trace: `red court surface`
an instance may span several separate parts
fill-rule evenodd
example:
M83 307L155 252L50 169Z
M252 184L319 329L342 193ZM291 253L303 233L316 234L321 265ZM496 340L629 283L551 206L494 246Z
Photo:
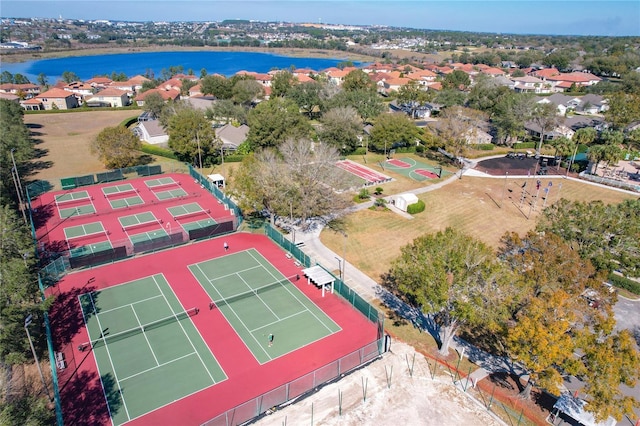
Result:
M392 179L390 177L364 166L350 160L341 160L336 163L337 167L339 167L365 180L368 184L377 183L382 183L390 181Z
M439 178L437 174L432 172L428 170L422 169L418 169L414 170L415 173L432 179L436 179Z
M390 159L386 162L394 166L401 168L410 168L411 166L410 164L405 162L401 160L395 159Z
M147 232L163 231L168 234L185 233L182 226L192 221L210 217L219 223L234 220L233 216L229 210L212 195L186 174L164 174L76 188L69 190L45 193L32 202L34 222L40 252L46 257L46 252L62 252L78 247L108 241L115 247L127 247L129 255L133 254L133 243L129 240L131 235ZM106 232L67 239L64 229L77 229L83 225L94 224L100 222ZM158 220L143 224L125 230L118 219L139 214L148 214L149 211ZM204 210L201 214L175 218L168 209L174 206L196 203ZM106 196L104 190L118 186L133 187L133 191L127 191ZM150 188L147 184L159 179L172 179L175 183ZM125 203L124 207L112 207L118 203ZM170 197L168 192L174 192L178 196ZM75 208L78 214L70 214ZM138 203L127 206L127 202ZM58 202L61 197L66 200ZM90 198L83 197L86 193Z
M56 297L50 315L55 350L62 352L67 365L58 374L65 423L76 425L109 425L111 422L93 351L78 352L77 346L89 340L77 295L113 286L159 273L164 274L183 307L200 307L200 312L191 319L229 379L130 421L126 425L198 425L236 406L357 350L377 339L377 327L336 294L328 294L321 298L321 290L302 278L294 284L341 327L341 331L264 364L259 364L218 309L208 310L209 297L188 269L187 265L251 248L256 249L285 276L302 275L300 267L266 236L246 233L237 233L170 249L68 274L55 286L47 289L47 295ZM227 253L222 243L226 241L230 247Z

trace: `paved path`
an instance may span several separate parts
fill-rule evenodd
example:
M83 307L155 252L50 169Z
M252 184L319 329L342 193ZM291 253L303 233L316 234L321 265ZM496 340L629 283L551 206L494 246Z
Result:
M378 300L408 320L412 321L415 326L436 335L436 328L432 318L424 315L418 310L406 304L387 291L374 280L343 259L343 255L337 254L322 244L319 237L323 226L315 226L311 231L305 232L298 230L296 234L296 242L305 242L301 248L313 261L322 264L329 269L337 269L344 260L344 276L346 284L364 298L370 301ZM526 380L526 372L522 367L506 357L498 357L484 351L459 338L455 337L451 345L459 354L463 354L481 368L473 374L475 384L493 372L508 372L521 376ZM640 322L636 313L640 312L640 301L633 301L626 299L621 299L619 308L616 304L616 319L624 323L624 327L640 333ZM436 184L415 189L404 193L420 194L438 189L461 178L461 173L459 172ZM493 176L474 170L475 163L470 162L468 168L462 171L462 175L504 179L504 176ZM349 208L351 212L366 209L373 205L373 200ZM389 204L388 207L394 212L410 219L414 218ZM640 382L635 389L625 389L625 393L630 393L639 398ZM634 424L626 417L617 426L625 426ZM584 183L595 184L582 180L558 176L563 179L573 179ZM522 176L508 176L509 179L522 178ZM567 388L571 391L571 382L566 382ZM629 312L635 312L629 317ZM390 200L389 195L386 200Z

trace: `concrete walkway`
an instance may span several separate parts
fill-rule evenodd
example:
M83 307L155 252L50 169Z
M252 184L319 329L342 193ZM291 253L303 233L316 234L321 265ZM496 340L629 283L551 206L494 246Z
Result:
M416 326L433 335L437 334L437 328L432 318L424 315L418 310L406 304L382 287L373 279L346 261L343 266L345 283L362 297L371 302L380 301ZM492 372L504 371L522 375L526 373L520 366L514 365L512 361L506 358L494 356L475 347L462 339L455 337L451 345L452 349L467 357L483 369L485 373L478 376L476 380L480 380ZM296 230L296 242L305 242L300 248L315 262L320 263L330 270L337 270L341 265L344 254L335 253L323 244L319 237L323 226L315 226L309 231L305 232L301 230ZM404 193L420 194L439 189L461 178L459 172L436 184L415 189ZM369 208L373 205L373 201L359 204L349 209L349 211L357 211ZM393 206L388 205L391 211L413 220L411 215L401 211ZM469 173L473 169L464 169L463 174ZM474 167L476 163L471 163L469 167ZM486 176L484 173L472 171L479 174Z

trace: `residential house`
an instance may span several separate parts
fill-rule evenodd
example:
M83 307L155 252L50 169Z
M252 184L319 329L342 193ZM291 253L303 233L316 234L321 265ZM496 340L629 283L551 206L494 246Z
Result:
M570 73L561 73L557 75L553 75L546 78L546 80L552 83L556 91L563 91L571 88L572 87L582 87L594 85L601 81L601 78L590 73L576 72L572 72Z
M398 91L402 87L408 84L412 80L408 78L403 78L397 77L399 78L390 78L383 81L383 89L386 94L388 94L394 91Z
M76 108L79 106L78 100L75 94L69 91L57 88L53 88L38 95L35 99L38 99L41 103L42 109L47 110L57 109L62 110L66 110Z
M124 82L115 81L109 86L114 88L126 91L130 97L132 97L141 90L144 83L150 81L149 79L141 75L137 75Z
M551 93L551 84L547 83L540 79L536 77L530 76L526 76L522 77L515 77L511 79L514 83L513 89L517 92L522 93L534 93L538 94L545 93Z
M504 71L498 68L492 67L488 67L490 68L482 69L480 72L485 75L487 75L493 77L501 76L506 74Z
M601 114L609 109L608 100L603 97L604 96L593 94L587 94L580 97L580 104L576 107L576 111L581 112L587 114Z
M4 99L9 101L14 102L19 104L20 102L20 97L14 94L10 93L0 92L0 99Z
M136 127L134 127L133 132L143 141L150 144L166 147L168 146L169 136L158 120L147 120L145 121L139 121Z
M79 102L81 103L83 99L87 96L93 95L96 89L89 84L79 81L74 81L62 87L64 91L65 90L74 93L78 99Z
M105 89L106 88L112 85L113 82L114 81L107 77L95 77L85 81L85 83L99 90Z
M542 69L537 69L531 72L530 75L545 80L550 77L555 76L560 74L559 70L555 68L546 68Z
M180 91L175 89L165 90L154 88L141 93L134 98L134 100L138 106L144 106L144 99L148 96L153 93L157 93L163 98L165 102L170 101L175 101L180 99Z
M125 91L113 88L111 87L100 91L96 94L92 96L85 98L88 105L91 106L95 105L100 106L115 107L117 108L127 106L130 104L130 99L127 92Z
M565 124L561 124L553 129L545 130L544 137L544 141L549 141L557 138L563 136L571 139L575 133L575 131ZM529 135L530 135L535 139L539 140L542 130L542 128L537 124L533 122L525 122L525 129Z
M40 86L31 83L19 84L9 83L0 84L0 93L10 93L18 96L24 99L28 99L38 95L40 92Z
M24 110L44 110L44 106L41 100L36 97L21 101L20 104Z
M231 124L226 124L219 128L215 129L216 136L222 141L222 149L227 152L234 151L246 140L249 131L249 127L243 124L237 127Z

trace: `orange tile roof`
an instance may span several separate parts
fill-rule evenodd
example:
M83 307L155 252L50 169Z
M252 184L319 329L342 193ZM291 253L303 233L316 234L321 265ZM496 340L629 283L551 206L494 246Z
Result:
M127 94L127 92L116 88L110 87L105 89L98 92L95 96L106 96L119 97Z
M75 96L72 92L59 88L53 88L51 89L38 95L37 98L65 98Z
M538 77L545 78L560 74L560 72L555 68L545 68L547 69L542 69L534 72L533 74Z

